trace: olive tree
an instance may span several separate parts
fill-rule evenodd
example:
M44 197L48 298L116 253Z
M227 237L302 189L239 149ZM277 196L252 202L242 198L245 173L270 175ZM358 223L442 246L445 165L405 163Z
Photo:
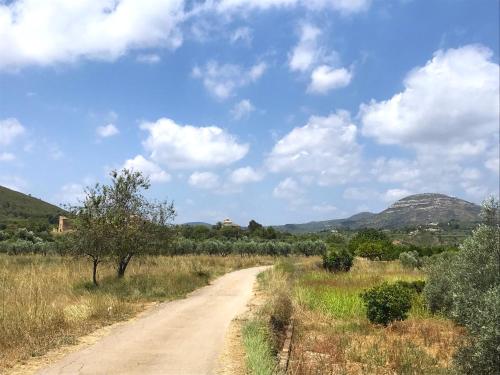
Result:
M429 307L434 311L439 311L467 329L469 334L465 345L458 350L455 360L460 373L467 374L497 374L500 367L500 357L499 353L500 333L498 326L500 319L500 252L499 205L497 200L489 199L483 203L483 216L484 222L475 229L471 237L467 238L456 253L438 256L427 268L428 278L424 292Z

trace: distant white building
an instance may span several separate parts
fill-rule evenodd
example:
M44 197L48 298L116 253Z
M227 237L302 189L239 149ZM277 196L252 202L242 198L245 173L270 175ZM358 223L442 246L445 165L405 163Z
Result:
M222 221L222 226L225 227L239 227L239 225L234 223L233 222L231 219L227 218Z

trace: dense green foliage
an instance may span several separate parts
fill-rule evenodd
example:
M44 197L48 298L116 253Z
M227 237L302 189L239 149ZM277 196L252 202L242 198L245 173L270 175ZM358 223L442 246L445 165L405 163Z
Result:
M500 331L498 323L500 319L500 234L498 215L499 202L492 199L483 204L483 213L484 221L462 245L459 251L455 253L445 253L436 257L427 267L428 279L424 292L429 308L435 312L440 312L466 328L469 334L467 342L458 352L456 356L456 363L460 372L464 374L498 374L500 366Z
M422 260L419 256L419 254L415 251L406 251L408 252L403 252L399 254L399 259L402 265L407 268L420 268L422 265Z
M329 244L327 249L323 255L323 267L329 271L334 272L341 271L346 272L350 270L353 264L354 258L353 254L350 252L345 244L338 243L336 244Z
M366 307L367 315L368 319L373 323L387 325L392 322L398 320L405 320L411 308L412 292L409 288L397 283L392 284L384 283L370 289L362 294L362 298Z

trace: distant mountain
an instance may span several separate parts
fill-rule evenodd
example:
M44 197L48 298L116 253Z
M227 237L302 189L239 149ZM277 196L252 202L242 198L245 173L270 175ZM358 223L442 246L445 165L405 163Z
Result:
M363 212L344 219L340 219L312 222L301 224L289 224L275 227L279 230L295 233L318 232L324 230L341 229L377 228L380 229L394 229L408 227L415 227L419 225L428 225L432 223L444 223L455 222L467 226L471 226L479 222L480 206L467 201L442 194L425 193L408 196L396 202L385 210L377 214L367 212Z
M6 224L14 222L20 223L29 221L34 222L56 223L59 215L64 214L64 210L56 206L22 193L0 186L0 224Z
M180 225L191 226L201 226L210 227L210 228L214 225L204 222L187 222Z

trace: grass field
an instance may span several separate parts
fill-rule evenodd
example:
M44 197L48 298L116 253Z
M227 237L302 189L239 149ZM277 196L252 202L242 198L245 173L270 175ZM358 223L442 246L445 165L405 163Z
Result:
M290 374L399 374L403 375L448 374L450 362L455 349L461 338L461 330L447 320L437 316L433 316L427 311L420 295L414 297L413 306L408 319L404 321L395 323L386 328L373 325L366 319L364 306L360 297L361 291L385 281L424 279L424 275L419 271L410 271L402 268L398 261L390 262L372 262L356 258L354 267L347 273L329 273L320 269L317 258L298 267L293 295L295 303L294 319L296 326L290 370Z
M0 373L11 366L32 356L42 355L50 349L66 344L75 343L77 338L100 327L132 316L144 308L148 302L169 300L182 297L196 288L206 285L210 280L232 270L258 265L274 263L274 259L270 257L210 256L148 257L139 257L132 260L124 279L116 279L113 264L101 264L99 274L101 285L97 289L89 282L91 269L89 262L84 259L50 256L14 256L0 255Z

